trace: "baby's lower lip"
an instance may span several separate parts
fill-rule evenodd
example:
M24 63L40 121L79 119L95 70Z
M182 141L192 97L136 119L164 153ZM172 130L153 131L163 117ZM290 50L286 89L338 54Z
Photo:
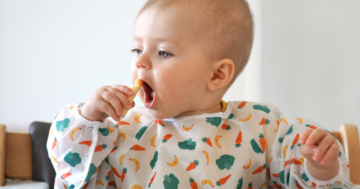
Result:
M144 96L145 99L144 100L145 103L144 104L147 109L152 109L154 107L156 100L156 95L154 91L152 93L154 94L150 96L152 96L152 101L151 99L147 97L147 95Z

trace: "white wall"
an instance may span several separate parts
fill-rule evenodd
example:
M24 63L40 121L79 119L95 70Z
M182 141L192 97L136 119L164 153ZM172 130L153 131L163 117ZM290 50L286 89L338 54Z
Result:
M262 17L263 27L262 96L262 101L276 104L284 112L287 119L294 119L298 114L312 119L330 130L337 130L342 123L352 123L360 127L360 13L360 1L351 0L347 1L333 0L303 0L299 1L291 0L279 0L275 1L263 1L263 13Z
M121 83L127 85L131 84L129 71L133 55L130 51L132 47L133 29L133 23L137 13L146 0L129 1L72 1L68 0L56 1L38 0L34 1L20 0L14 0L8 1L0 0L0 122L7 125L7 131L28 132L28 125L35 120L50 122L56 114L65 104L72 102L85 101L94 90L103 85L109 85Z
M100 86L120 83L130 85L130 65L133 55L128 51L132 48L133 24L135 17L145 0L129 1L76 1L14 0L10 1L0 0L0 123L6 123L8 131L28 132L28 125L35 120L50 122L55 115L65 104L72 102L85 101L92 92ZM360 21L360 3L354 0L350 1L323 0L317 1L310 0L294 1L284 0L272 1L248 0L253 10L256 24L255 44L250 61L245 71L225 96L224 100L249 100L273 103L281 108L289 120L299 114L315 120L333 131L344 122L360 125L360 63ZM141 105L140 101L136 100L137 105Z

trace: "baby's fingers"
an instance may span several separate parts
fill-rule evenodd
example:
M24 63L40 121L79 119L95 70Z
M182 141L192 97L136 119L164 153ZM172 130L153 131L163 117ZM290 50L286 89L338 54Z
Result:
M312 159L318 147L315 145L311 145L303 144L305 145L301 145L300 150L301 154L308 159Z
M119 121L120 121L120 117L113 107L113 106L108 103L110 102L107 102L104 98L101 104L100 102L99 109L100 111L106 114L114 119L114 120Z
M321 129L316 129L314 130L313 130L307 138L306 140L306 144L309 145L314 145L314 144L316 145L326 136L327 132L325 130Z
M333 137L330 135L326 135L321 141L319 144L319 145L313 157L314 162L315 161L319 161L322 158L329 148L334 142L334 137Z
M119 118L120 117L121 117L123 113L123 109L125 108L126 109L132 108L132 103L131 105L127 97L127 96L117 89L117 88L110 87L105 90L107 91L103 93L102 96L103 99L110 104L115 111ZM117 121L119 121L118 119Z
M326 153L322 159L321 162L322 164L326 164L326 163L330 161L328 160L336 159L337 159L337 158L339 154L339 146L335 140L333 143L328 149Z
M301 145L305 145L306 143L306 141L313 130L314 129L306 129L302 132L304 133L301 133L299 140L299 142Z
M112 87L109 89L108 90L115 94L117 98L120 102L122 106L121 111L122 114L122 109L129 109L133 107L131 103L129 101L128 96L132 96L127 94L133 94L133 91L129 88L125 86L120 86L121 89ZM132 91L132 93L129 93L128 90Z
M134 92L133 90L126 86L122 85L113 85L112 88L114 88L125 94L127 96L132 96Z

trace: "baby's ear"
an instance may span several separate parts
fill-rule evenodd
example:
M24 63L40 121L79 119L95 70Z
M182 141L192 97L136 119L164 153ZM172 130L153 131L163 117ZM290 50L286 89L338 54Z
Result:
M208 82L207 87L210 91L214 91L223 87L227 86L231 81L234 76L235 68L235 66L232 60L228 59L224 59L217 61L213 66L213 75L210 81Z

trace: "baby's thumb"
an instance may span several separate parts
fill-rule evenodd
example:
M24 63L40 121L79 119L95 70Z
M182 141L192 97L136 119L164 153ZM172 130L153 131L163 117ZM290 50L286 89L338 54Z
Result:
M300 150L300 151L302 154L302 155L306 157L310 157L310 158L314 155L316 151L318 146L314 145L310 145L304 144L305 145L301 145Z

